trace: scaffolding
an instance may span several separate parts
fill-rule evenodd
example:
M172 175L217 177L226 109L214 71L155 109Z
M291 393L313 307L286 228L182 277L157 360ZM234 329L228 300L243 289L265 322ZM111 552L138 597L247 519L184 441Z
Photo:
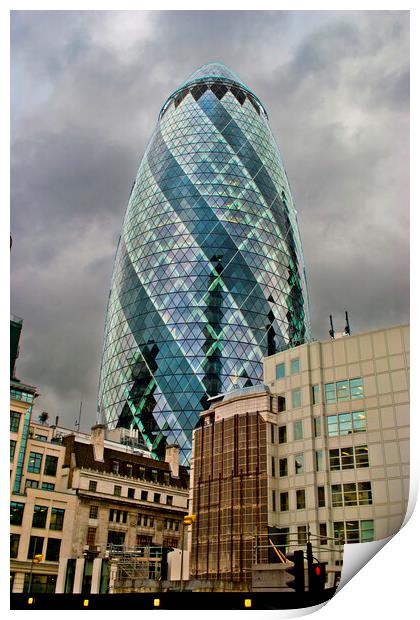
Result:
M161 546L139 546L128 548L122 545L116 545L112 544L107 546L107 552L110 562L114 569L114 582L122 582L128 579L133 580L160 580L162 575L162 559L164 555L164 548Z

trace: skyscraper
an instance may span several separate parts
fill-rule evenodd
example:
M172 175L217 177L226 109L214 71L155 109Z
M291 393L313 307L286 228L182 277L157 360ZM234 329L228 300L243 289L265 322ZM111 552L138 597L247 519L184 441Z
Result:
M138 427L147 446L157 456L162 455L166 443L177 443L185 460L189 458L192 431L209 398L234 386L249 386L262 380L262 357L304 342L309 338L309 314L304 265L296 214L286 174L262 103L229 68L221 64L207 64L197 71L166 100L160 112L158 122L142 161L131 193L115 260L106 318L99 395L99 418L110 426Z

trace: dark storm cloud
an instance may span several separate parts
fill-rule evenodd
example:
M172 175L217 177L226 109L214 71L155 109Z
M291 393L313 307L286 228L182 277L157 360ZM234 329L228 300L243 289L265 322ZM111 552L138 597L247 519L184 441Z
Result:
M83 398L83 426L87 429L94 421L104 318L113 260L122 219L136 170L164 100L200 65L217 59L229 65L264 102L291 182L300 221L310 289L314 337L325 338L329 312L334 312L338 329L346 308L357 331L408 321L408 111L409 99L408 12L179 12L19 12L14 14L12 20L12 265L12 311L25 318L18 375L41 388L40 406L72 426Z

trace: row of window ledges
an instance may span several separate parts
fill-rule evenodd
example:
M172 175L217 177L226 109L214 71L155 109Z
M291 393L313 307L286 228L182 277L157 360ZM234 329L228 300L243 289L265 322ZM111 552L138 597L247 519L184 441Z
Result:
M181 520L172 518L163 518L159 519L154 516L147 515L142 512L138 512L136 515L137 520L136 525L139 527L147 527L149 528L154 527L155 521L159 521L163 524L163 529L178 531ZM127 524L127 519L130 511L117 508L104 509L109 512L108 517L108 522ZM97 519L98 517L100 506L92 504L89 508L89 519Z
M49 510L49 506L35 505L34 508L32 520L32 527L37 528L46 528L47 521ZM59 508L53 506L50 513L49 530L63 531L63 526L65 513L65 509ZM10 504L10 525L21 525L22 523L25 506L25 503L12 501Z
M336 508L340 507L361 506L372 505L373 501L372 489L370 480L363 482L347 483L331 485L331 501L329 507ZM272 508L273 512L285 512L297 510L304 510L308 508L306 501L306 489L295 489L294 494L295 506L289 502L291 491L280 491L272 490ZM318 508L326 508L325 486L319 486L317 489L317 498Z
M113 485L113 495L119 497L126 497L129 499L137 499L143 501L152 501L155 503L161 503L162 493L153 492L153 500L149 500L149 491L145 490L140 490L140 494L136 494L137 489L130 487L124 487L124 491L126 491L126 495L123 495L123 489L122 485ZM88 489L91 492L101 492L105 493L108 491L102 490L104 491L99 490L97 481L89 480L89 484ZM173 505L173 495L166 495L166 505L171 506Z
M365 411L354 411L326 416L326 420L327 424L326 433L328 437L348 436L367 431L367 416ZM293 441L299 441L305 439L303 427L303 420L297 420L289 424L278 426L278 444L284 444L288 442L288 435L287 430L288 426L293 425ZM318 416L313 419L313 437L322 437L322 416ZM271 423L271 443L276 443L275 431L276 426Z
M45 537L32 535L29 540L27 552L27 559L32 560L35 556L39 554L43 555L43 561L59 562L61 543L61 538L47 538L47 544L44 555L44 545ZM20 541L20 534L12 533L10 535L10 558L15 560L18 556Z
M268 118L267 112L262 104L256 96L248 90L237 83L226 78L211 78L198 80L189 84L173 93L165 102L159 114L159 120L161 120L173 101L175 110L187 95L191 94L195 101L198 101L207 90L211 90L219 100L223 99L227 92L231 92L242 107L243 103L248 99L259 116L260 114Z

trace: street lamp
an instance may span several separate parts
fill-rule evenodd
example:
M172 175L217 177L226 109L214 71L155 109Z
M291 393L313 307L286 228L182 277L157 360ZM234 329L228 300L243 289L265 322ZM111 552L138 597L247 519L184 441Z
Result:
M33 565L42 562L43 558L43 554L38 554L34 555L31 561L31 566L29 580L28 588L28 592L31 592L32 585L32 581Z
M181 580L181 592L183 589L183 569L184 547L184 538L185 526L191 525L196 521L197 517L195 514L191 514L193 515L188 515L184 516L182 527L181 550L181 576L180 574Z

